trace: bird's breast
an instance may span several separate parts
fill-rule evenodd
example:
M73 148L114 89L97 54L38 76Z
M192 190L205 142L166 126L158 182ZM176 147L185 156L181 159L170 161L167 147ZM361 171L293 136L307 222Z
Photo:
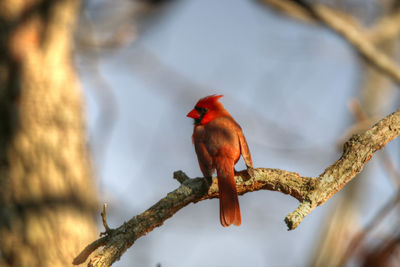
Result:
M203 126L195 126L193 137L193 142L200 142L204 144L208 152L213 158L217 156L229 157L237 161L240 156L240 147L239 140L237 132L240 129L232 119L223 117L215 119L207 124Z

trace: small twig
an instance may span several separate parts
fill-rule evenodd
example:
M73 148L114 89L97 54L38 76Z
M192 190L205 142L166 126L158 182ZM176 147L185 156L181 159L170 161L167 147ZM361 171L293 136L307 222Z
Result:
M101 235L106 235L112 231L112 230L113 229L109 228L106 218L106 211L107 205L105 202L103 205L103 211L101 212L101 216L104 228L105 228L105 232L101 233Z
M73 264L76 265L83 264L81 263L85 262L89 255L100 246L104 246L106 242L109 238L109 236L114 230L109 227L107 221L106 217L107 215L106 211L107 207L107 203L103 203L103 209L101 213L102 222L105 229L105 232L101 232L99 236L104 236L102 237L88 245L73 261Z

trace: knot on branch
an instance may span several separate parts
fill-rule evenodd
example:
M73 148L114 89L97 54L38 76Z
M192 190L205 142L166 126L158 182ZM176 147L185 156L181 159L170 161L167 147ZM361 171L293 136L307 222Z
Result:
M350 139L345 142L343 146L343 152L346 153L350 150L351 150L354 145L360 142L359 141L361 135L359 134L355 134L353 135L352 135Z
M183 184L185 181L190 179L183 171L179 170L173 173L173 178L177 180L180 184Z

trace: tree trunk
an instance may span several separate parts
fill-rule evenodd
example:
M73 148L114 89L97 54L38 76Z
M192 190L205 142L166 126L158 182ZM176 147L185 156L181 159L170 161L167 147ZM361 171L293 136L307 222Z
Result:
M0 0L0 266L71 266L73 258L87 244L96 238L96 226L93 214L97 204L96 191L93 183L84 125L81 93L72 62L72 45L75 23L79 9L80 0Z

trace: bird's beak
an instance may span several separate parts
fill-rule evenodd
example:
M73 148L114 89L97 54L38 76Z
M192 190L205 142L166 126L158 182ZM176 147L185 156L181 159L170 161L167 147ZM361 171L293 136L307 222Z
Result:
M194 109L190 111L186 116L194 119L199 119L200 117L200 113L195 109Z

